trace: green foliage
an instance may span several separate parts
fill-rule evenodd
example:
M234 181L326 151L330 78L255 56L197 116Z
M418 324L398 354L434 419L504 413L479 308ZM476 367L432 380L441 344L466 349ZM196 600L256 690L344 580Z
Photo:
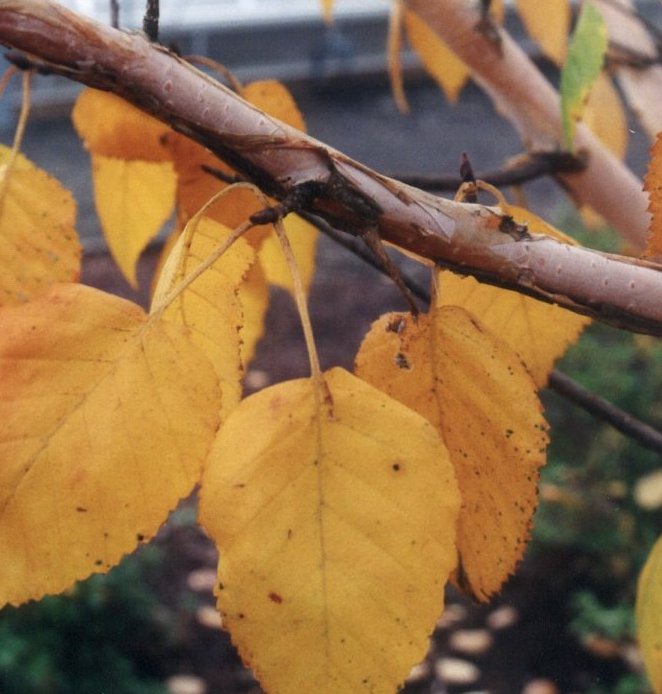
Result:
M568 50L567 58L561 72L560 84L561 106L564 142L567 149L572 151L574 144L574 124L581 116L582 110L591 88L601 70L608 41L607 28L598 10L591 3L584 3L573 35Z
M531 553L535 555L569 549L578 560L560 569L575 577L576 590L568 599L572 617L568 631L581 642L589 635L597 635L618 643L633 642L635 633L633 607L637 577L662 525L662 508L644 509L637 504L634 491L639 479L659 467L659 456L550 392L545 402L553 433L548 463L541 475L541 501L537 515ZM595 324L588 328L579 343L570 349L558 367L589 390L607 399L625 411L657 428L662 427L662 406L658 395L662 390L662 345L653 339ZM618 250L617 237L608 230L586 231L576 218L564 221L564 229L574 227L574 236L584 243L610 251ZM615 688L593 687L589 694L632 694L647 691L639 675L635 673L621 678ZM599 361L594 356L599 352L602 356Z
M106 691L115 694L163 694L167 691L157 678L157 660L150 657L150 651L157 657L167 647L169 639L167 618L159 610L159 604L146 581L148 574L159 564L160 552L152 547L146 547L105 575L96 575L76 585L68 594L45 598L37 603L30 603L19 608L7 607L0 612L0 690L5 694L99 694Z

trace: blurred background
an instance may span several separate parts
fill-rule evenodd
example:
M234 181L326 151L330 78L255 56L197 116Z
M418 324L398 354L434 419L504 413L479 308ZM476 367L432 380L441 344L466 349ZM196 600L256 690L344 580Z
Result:
M532 543L519 572L491 603L477 607L450 589L447 607L436 628L427 659L412 671L406 693L643 694L647 689L633 635L633 605L637 574L662 525L662 472L659 458L551 391L543 394L552 434L549 462L541 478L541 500ZM336 0L335 24L325 25L315 0L201 0L184 3L162 0L162 40L183 54L207 54L227 66L242 81L277 77L289 86L304 116L310 134L368 165L392 176L458 174L461 152L467 152L476 172L499 168L523 149L510 125L495 115L489 100L471 83L452 107L408 52L403 56L411 115L398 113L384 72L388 0ZM217 559L214 548L195 524L195 498L184 501L154 541L136 552L107 575L94 577L61 596L0 612L0 692L10 694L233 694L260 691L250 672L243 669L214 609L211 592ZM83 281L145 303L160 241L149 246L141 261L139 292L131 290L109 259L94 212L88 156L74 133L68 114L79 87L55 77L40 77L35 81L32 112L24 147L25 154L71 189L79 203L79 229L86 252ZM309 299L323 367L337 364L350 368L363 333L383 311L405 309L397 289L353 255L323 236L319 247L317 276ZM657 341L594 324L558 367L582 384L659 429L662 425L662 349ZM264 341L246 375L248 391L307 373L307 361L297 316L289 295L274 288ZM608 229L586 229L562 190L550 179L527 185L523 194L536 212L591 247L620 251L619 241ZM1 141L11 143L21 93L10 90L0 102ZM639 175L645 174L649 144L633 119L628 161ZM65 4L105 23L111 16L107 0L71 0ZM526 39L516 17L508 13L507 24L554 83L559 77ZM143 2L120 2L120 26L136 29L142 23ZM660 3L641 3L651 18L658 19ZM420 272L403 261L404 272Z

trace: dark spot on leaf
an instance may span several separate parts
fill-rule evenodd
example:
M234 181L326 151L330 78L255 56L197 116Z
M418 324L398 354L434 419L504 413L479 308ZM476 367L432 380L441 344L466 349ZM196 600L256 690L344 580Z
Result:
M268 595L269 599L273 602L277 604L281 604L283 602L283 598L278 593L274 592L270 592Z
M101 566L103 563L103 561L99 559L98 559L94 562L95 566Z
M401 467L399 463L393 463L392 468L392 470L396 472L400 471Z
M81 513L85 513L89 510L88 509L80 506L77 506L76 509L77 512Z
M290 540L293 534L293 533L292 529L288 529L287 534L287 538Z
M411 369L411 366L407 359L405 355L399 352L395 357L394 361L398 368L407 370Z
M505 433L506 437L506 438L510 438L514 433L515 432L511 429L507 429Z
M245 614L242 612L241 612L237 615L239 619L245 619Z
M387 324L386 329L387 332L393 332L399 335L405 327L406 323L404 318L401 316L397 316L389 321Z
M138 542L143 542L145 538L145 537L143 534L139 533L135 536Z
M218 589L220 590L224 590L225 587L223 583L221 582L219 582L218 585Z

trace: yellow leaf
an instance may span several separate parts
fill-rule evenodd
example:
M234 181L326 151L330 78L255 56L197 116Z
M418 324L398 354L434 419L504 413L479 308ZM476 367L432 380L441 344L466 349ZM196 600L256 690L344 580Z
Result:
M662 257L662 133L659 133L651 150L651 156L643 187L649 196L649 205L648 209L652 215L652 219L645 256L652 257Z
M172 212L175 198L176 177L172 163L117 159L92 154L94 195L98 216L111 253L123 274L133 287L137 287L136 268L137 260L149 241L156 236Z
M406 10L404 16L404 22L409 42L414 50L418 55L425 69L441 87L449 101L456 102L460 92L469 77L469 70L457 56L421 18L414 11Z
M163 162L169 160L169 153L164 144L164 136L171 132L168 126L132 106L119 97L107 92L88 88L82 91L77 100L72 111L72 117L75 128L89 151L94 154L115 158L156 162Z
M557 359L561 357L570 345L574 343L590 320L554 305L548 304L520 294L481 283L470 277L463 277L444 270L440 275L439 306L461 306L480 320L483 325L506 341L519 355L539 388L544 387Z
M601 72L590 91L584 112L583 119L584 123L598 138L602 143L620 159L624 159L628 146L628 125L622 101L608 74Z
M539 45L543 53L558 66L562 65L565 59L567 50L567 42L570 25L571 11L568 0L516 0L517 9L528 33Z
M241 95L244 99L266 113L278 119L299 130L306 130L305 121L290 92L282 83L274 80L266 80L251 82L243 88Z
M465 310L455 307L444 307L415 321L409 314L389 314L376 321L362 344L356 359L356 370L358 375L424 416L438 428L451 455L462 494L462 507L458 524L458 547L460 558L457 580L461 587L478 600L487 599L497 591L522 557L529 535L532 517L536 507L538 470L545 460L546 428L533 382L516 355L509 346L487 330Z
M164 319L186 326L190 330L192 342L198 345L214 366L222 391L222 414L224 418L239 402L241 395L242 363L240 357L240 329L244 321L241 302L237 295L238 288L246 277L255 258L255 252L245 240L240 238L207 270L174 300L164 312ZM216 246L230 234L231 230L207 218L202 218L198 223L189 248L186 234L181 234L168 258L160 276L153 298L153 307L158 307L167 294L210 255Z
M648 677L656 694L662 693L662 537L654 546L641 573L638 584L636 606L636 612L637 634Z
M242 306L244 319L239 332L241 343L240 348L241 362L245 369L253 358L257 345L264 333L264 323L270 299L269 288L264 272L260 263L255 263L251 268L245 280L239 287L238 295Z
M80 271L80 257L81 249L75 229L76 206L71 194L56 181L19 153L10 171L8 167L11 149L0 145L0 262L2 269L0 276L0 306L14 304L28 300L55 282L77 281Z
M0 555L4 564L0 573L0 602L16 604L60 591L92 573L106 571L141 542L151 538L180 499L188 495L196 483L218 425L219 393L214 371L180 327L150 319L137 305L83 285L58 285L28 304L0 310L0 486Z
M244 660L255 669L262 686L272 694L310 691L331 694L361 692L392 694L407 675L412 664L424 656L429 635L442 609L444 584L455 562L454 534L459 497L453 472L445 449L433 427L421 417L339 368L325 374L333 400L333 416L316 408L311 379L284 382L246 398L231 415L214 445L201 490L201 522L220 547L218 601L224 620Z

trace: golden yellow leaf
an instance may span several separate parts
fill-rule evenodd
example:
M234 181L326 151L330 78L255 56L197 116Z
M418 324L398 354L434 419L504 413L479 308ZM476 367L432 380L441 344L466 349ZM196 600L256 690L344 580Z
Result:
M538 43L543 53L558 66L562 65L566 57L568 36L570 27L571 11L568 0L516 0L517 9L529 35Z
M14 304L28 300L55 282L77 281L80 271L80 257L81 249L75 229L76 205L70 193L57 182L19 153L12 167L8 168L11 150L0 144L0 262L2 269L0 276L0 306Z
M479 319L483 325L506 341L518 354L526 366L538 388L544 387L557 359L578 339L582 331L590 322L588 318L526 296L481 283L471 277L463 277L444 270L440 275L439 306L461 306Z
M244 99L266 113L301 131L306 130L305 121L290 92L283 84L275 80L264 80L250 83L243 88L241 95Z
M57 285L28 304L0 309L0 486L0 553L4 562L0 577L0 603L16 604L62 590L92 573L105 571L154 534L180 499L188 495L200 477L201 469L218 426L219 390L213 369L180 327L149 319L137 305L82 285Z
M459 497L448 454L433 427L423 418L343 370L334 369L325 375L333 400L333 415L317 408L311 379L284 382L246 398L227 420L214 446L201 488L201 522L220 548L218 602L223 618L244 660L255 669L262 686L272 694L310 691L329 694L366 692L392 694L415 662L424 656L428 637L442 609L444 584L455 563L455 526Z
M104 156L123 159L161 162L169 160L169 153L164 144L164 136L171 132L168 126L139 110L119 97L109 92L87 88L80 93L72 111L72 119L77 132L91 153Z
M644 188L649 196L649 205L648 209L652 215L651 225L645 255L649 257L662 257L662 132L659 133L651 150L651 156L644 182Z
M255 263L250 269L246 278L239 287L238 295L242 307L244 319L239 332L241 341L240 348L241 362L245 369L253 358L257 345L264 333L264 323L270 299L269 286L260 263Z
M414 11L406 10L404 14L404 22L409 43L418 55L425 69L441 87L449 101L456 102L462 88L466 83L470 73L468 68L457 56L421 18Z
M149 241L154 238L172 213L175 197L176 177L172 163L120 159L92 154L95 203L100 222L111 253L126 279L133 287L137 287L136 268L137 260Z
M242 306L237 294L239 287L245 279L255 259L255 250L243 239L239 237L219 259L174 300L164 312L164 319L186 326L191 331L191 340L201 348L214 367L222 390L222 414L224 418L238 404L241 396L242 363L240 357L240 329L244 322ZM174 246L162 271L153 297L153 307L157 309L162 300L189 274L209 256L219 243L230 235L231 230L207 218L202 218L198 223L189 248L186 234L182 234Z
M528 538L537 500L538 470L545 460L546 426L533 381L512 349L462 308L443 307L415 320L408 314L389 314L376 321L362 344L356 359L356 372L361 377L423 415L439 429L451 455L462 494L462 507L458 524L458 547L460 558L457 579L460 586L477 599L485 600L497 591L522 557Z
M636 606L637 635L646 668L647 675L656 694L662 693L662 537L654 546L641 573L638 584Z
M583 122L600 140L611 151L621 160L625 157L628 146L628 124L622 101L609 75L603 71L598 77L592 87L586 103L583 115Z
M334 4L334 0L321 0L323 16L326 22L329 23L332 21L333 8Z

